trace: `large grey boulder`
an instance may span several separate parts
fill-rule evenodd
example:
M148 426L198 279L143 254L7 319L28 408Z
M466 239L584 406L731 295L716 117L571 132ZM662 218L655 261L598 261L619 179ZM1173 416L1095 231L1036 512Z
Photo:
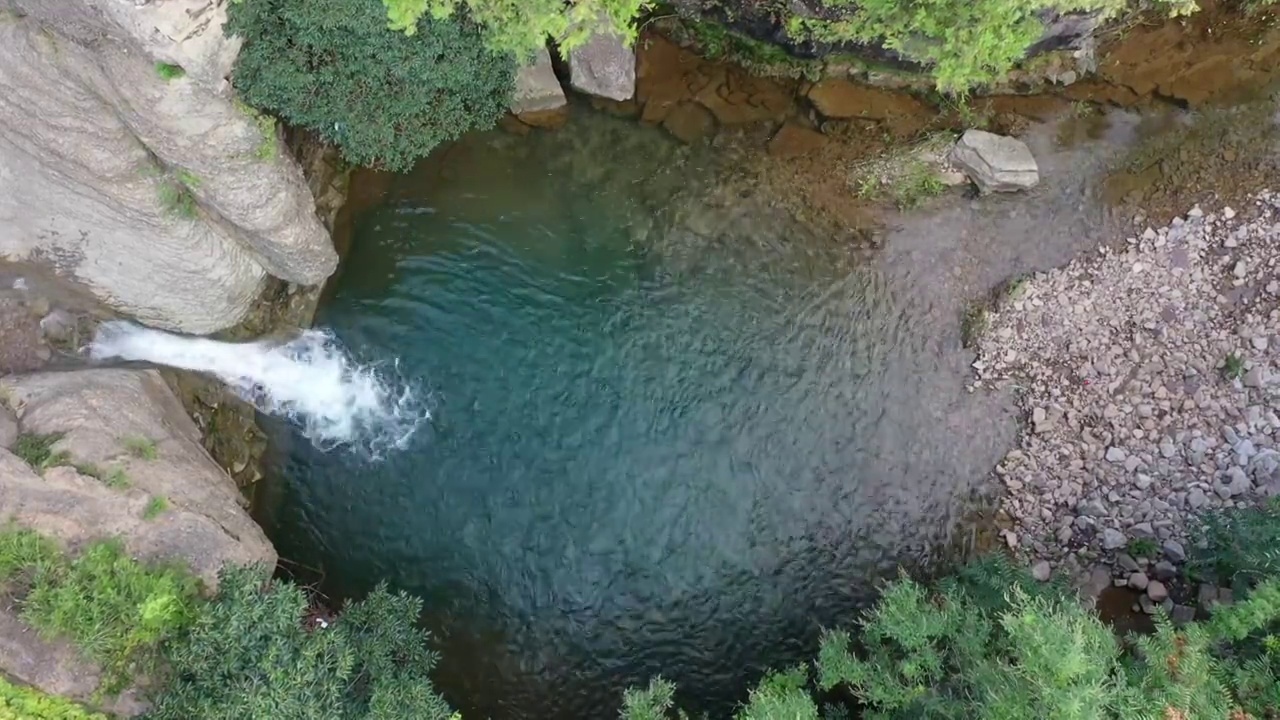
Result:
M549 52L543 48L538 51L531 63L520 68L517 73L510 112L518 117L530 113L540 113L559 110L567 105L566 97L554 70Z
M1038 165L1026 144L1019 140L971 128L963 134L950 153L950 162L969 176L984 194L992 192L1013 192L1034 187L1039 181Z
M201 445L196 427L156 371L118 370L86 370L0 377L0 396L16 409L23 433L62 433L54 448L77 466L60 465L37 471L7 450L0 449L0 521L41 532L72 552L95 539L119 538L133 557L154 561L177 561L189 567L212 589L219 569L228 564L275 564L277 556L269 541L243 508L241 497L228 475L211 460ZM7 603L0 603L0 677L10 677L49 693L100 706L121 717L132 717L147 709L134 689L109 699L97 696L101 670L67 641L41 637ZM167 507L157 515L148 512L148 504L162 496Z
M65 372L51 372L0 378L0 390L16 410L23 433L62 435L52 450L65 453L79 467L61 466L45 469L41 476L9 452L0 450L0 518L40 531L71 547L96 539L120 537L133 556L150 560L180 560L212 587L216 587L218 571L226 564L275 564L276 554L268 539L245 511L240 493L228 475L211 460L201 444L196 426L156 371L97 369ZM158 518L146 519L144 510L153 498L164 498L167 508ZM115 469L122 471L129 487L114 487L110 476ZM138 452L139 443L155 450Z
M617 101L630 100L635 95L636 60L634 51L614 29L608 20L601 19L587 42L569 52L570 80L572 87L580 92Z
M143 4L119 0L0 0L0 259L37 262L89 288L104 303L154 326L204 334L234 325L245 316L268 274L304 286L321 283L336 267L336 252L314 211L313 200L297 165L287 157L273 127L237 103L227 80L240 44L222 33L226 0L168 0Z

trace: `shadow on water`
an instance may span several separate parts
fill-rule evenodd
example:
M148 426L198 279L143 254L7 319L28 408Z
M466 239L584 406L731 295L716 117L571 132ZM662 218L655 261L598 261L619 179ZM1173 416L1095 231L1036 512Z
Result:
M733 205L707 203L719 179L714 159L625 122L589 114L563 132L526 138L480 135L392 183L385 202L355 218L354 251L319 320L368 360L397 358L421 383L434 418L409 449L374 466L313 450L286 427L273 426L272 464L258 511L284 558L322 574L321 588L335 600L364 593L380 580L421 595L443 659L437 684L466 717L594 719L614 714L622 689L659 674L678 682L684 707L724 715L763 670L811 658L821 627L848 623L899 565L927 567L1015 435L1010 397L964 391L971 354L961 349L957 320L966 300L1011 273L1057 263L1096 239L1109 222L1092 198L1102 158L1125 141L1125 122L1091 149L1055 147L1052 127L1033 142L1047 171L1044 193L1030 199L946 200L930 214L900 219L884 250L870 261L792 221L755 195Z

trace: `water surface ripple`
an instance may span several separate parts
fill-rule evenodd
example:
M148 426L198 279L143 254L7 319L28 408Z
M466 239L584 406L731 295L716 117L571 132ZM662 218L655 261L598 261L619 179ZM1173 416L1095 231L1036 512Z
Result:
M622 689L659 673L678 682L685 706L724 714L763 669L810 658L821 627L848 622L897 563L924 560L955 523L961 504L1013 438L1007 399L963 391L968 355L958 346L958 303L949 266L858 261L848 247L811 234L752 196L730 205L704 202L704 190L716 182L708 164L656 134L595 117L567 132L523 141L489 135L393 184L385 202L359 217L352 256L320 321L367 359L399 357L402 370L429 388L432 420L409 449L372 466L338 453L322 454L275 427L277 465L260 507L283 558L323 572L323 587L337 598L365 592L380 579L422 595L443 657L437 683L468 717L563 719L613 717ZM924 253L905 227L900 253ZM601 157L625 157L604 174L592 172Z

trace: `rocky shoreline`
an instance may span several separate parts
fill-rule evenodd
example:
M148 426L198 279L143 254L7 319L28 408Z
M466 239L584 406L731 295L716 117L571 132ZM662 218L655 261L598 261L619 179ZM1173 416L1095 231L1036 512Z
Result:
M1139 227L1134 235L1079 258L1064 267L1010 283L989 314L978 344L975 387L1016 386L1027 422L1019 444L995 469L1005 491L1003 508L1010 525L1002 532L1007 546L1027 557L1041 580L1060 573L1073 577L1100 563L1111 565L1114 583L1145 592L1142 608L1154 612L1195 542L1197 519L1208 511L1249 506L1280 494L1280 337L1280 195L1264 190L1250 196L1243 207L1194 208L1164 228Z

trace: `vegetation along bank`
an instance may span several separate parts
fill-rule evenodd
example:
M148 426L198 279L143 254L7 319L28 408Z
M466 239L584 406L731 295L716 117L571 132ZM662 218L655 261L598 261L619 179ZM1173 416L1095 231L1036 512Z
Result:
M384 587L335 613L290 580L272 577L277 558L226 471L242 476L251 457L223 458L216 422L197 426L159 373L139 369L38 372L61 350L75 349L99 318L120 314L182 332L235 334L321 287L339 264L326 222L312 210L320 191L300 170L282 136L337 149L331 170L403 171L470 130L553 131L569 110L560 78L602 110L661 125L683 142L718 142L753 182L778 184L778 206L866 240L876 217L914 210L967 178L996 191L1034 186L1034 158L1005 165L952 152L956 131L981 127L1005 137L1049 115L1068 113L1087 136L1103 105L1202 105L1237 81L1264 92L1280 46L1266 1L1197 6L1190 0L1159 0L1141 8L1118 0L828 1L673 0L668 7L627 0L383 0L175 0L130 8L11 0L0 7L0 162L0 215L15 231L0 241L0 687L0 718L458 718L429 679L438 659L417 623L422 601ZM1106 246L1062 268L1007 283L988 305L964 313L978 387L1017 385L1028 426L997 469L999 548L938 580L896 579L858 626L828 631L810 662L757 678L734 716L746 719L873 717L1254 719L1280 716L1280 454L1276 195L1219 180L1274 148L1269 111L1241 146L1177 149L1118 168L1104 191L1137 223ZM660 679L618 693L623 718L677 717L681 699L699 692ZM1238 40L1236 71L1198 58ZM238 402L214 393L199 401L212 413ZM1122 617L1146 632L1120 637L1109 623ZM1206 187L1219 197L1196 206L1189 198ZM738 64L708 66L698 52ZM989 142L971 134L961 148Z

